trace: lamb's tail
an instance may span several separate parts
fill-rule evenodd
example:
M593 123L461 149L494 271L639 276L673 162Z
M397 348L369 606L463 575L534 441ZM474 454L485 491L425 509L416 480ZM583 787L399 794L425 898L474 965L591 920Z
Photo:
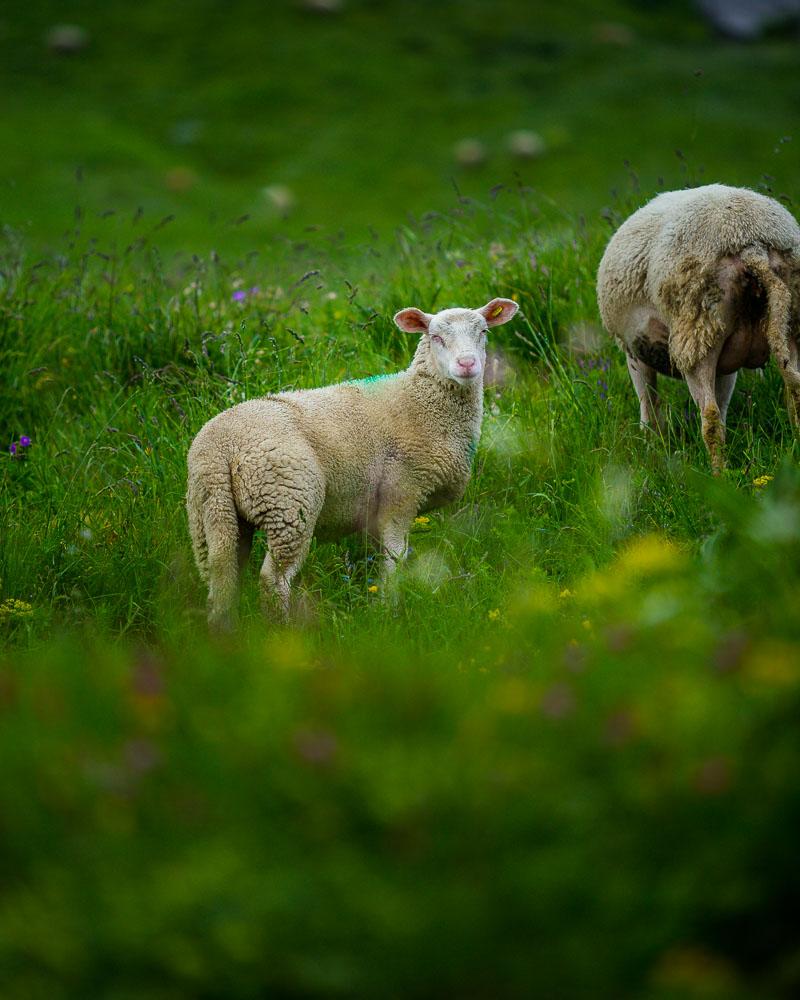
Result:
M760 247L750 247L742 252L741 258L750 273L759 281L767 296L766 335L770 350L776 360L787 392L790 413L796 425L800 419L800 372L797 368L797 351L790 346L790 322L792 310L792 295L790 287L777 275L770 265L768 252Z

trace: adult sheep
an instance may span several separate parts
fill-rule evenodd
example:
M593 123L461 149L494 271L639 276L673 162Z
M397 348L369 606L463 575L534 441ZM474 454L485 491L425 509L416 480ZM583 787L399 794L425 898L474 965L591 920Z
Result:
M715 184L659 195L627 219L610 240L599 266L597 284L598 302L604 325L626 351L629 371L639 399L642 424L661 423L656 373L684 379L701 413L703 438L715 473L722 471L726 413L739 369L763 367L771 353L776 359L786 390L789 414L796 427L800 414L800 373L798 369L798 338L800 334L800 228L791 214L777 201L747 189Z
M415 308L404 308L393 317L400 330L422 334L410 367L396 374L313 389L284 392L244 402L215 416L199 431L189 450L187 504L190 532L198 568L209 589L208 617L212 627L229 628L235 617L240 571L249 555L254 529L264 530L269 548L260 575L263 594L288 614L291 582L307 555L312 537L334 538L361 531L379 541L385 555L383 578L406 553L408 531L415 516L459 498L466 488L481 427L486 329L510 321L519 307L511 300L496 297L480 309L448 309L432 315Z

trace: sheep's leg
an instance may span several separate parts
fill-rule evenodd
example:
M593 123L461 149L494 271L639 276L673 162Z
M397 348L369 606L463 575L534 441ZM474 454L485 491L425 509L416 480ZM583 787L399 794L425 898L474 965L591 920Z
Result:
M724 427L726 423L728 409L737 379L738 371L730 374L726 375L717 376L715 380L715 395L720 414L720 418Z
M284 620L290 615L290 584L301 568L307 556L324 497L322 485L303 482L303 501L300 505L294 499L299 490L287 489L286 494L263 517L269 550L261 567L260 578L262 601L266 612L277 604L279 613Z
M790 419L796 431L800 431L800 378L797 377L799 360L797 343L790 336L787 343L787 350L789 363L786 370L782 372L786 390L787 407Z
M627 366L640 403L640 421L643 426L654 427L663 432L663 423L660 405L660 399L657 389L657 373L655 369L630 354L626 354Z
M284 620L288 619L291 607L291 584L304 562L310 548L311 534L298 546L292 557L276 558L271 552L267 553L260 572L260 578L262 601L265 611L270 611L277 605L278 612Z
M684 374L689 390L701 413L702 436L710 457L713 475L719 475L724 467L724 456L723 451L725 435L725 427L720 406L717 401L716 390L716 368L719 351L719 346Z
M408 551L408 536L409 524L407 519L393 519L385 524L380 534L380 539L383 556L381 568L381 581L385 585L396 570L398 563L405 559Z
M237 519L233 511L231 517L223 517L206 516L204 525L207 547L207 569L209 590L208 603L208 625L215 631L229 631L233 629L236 622L239 576L237 553L239 543Z

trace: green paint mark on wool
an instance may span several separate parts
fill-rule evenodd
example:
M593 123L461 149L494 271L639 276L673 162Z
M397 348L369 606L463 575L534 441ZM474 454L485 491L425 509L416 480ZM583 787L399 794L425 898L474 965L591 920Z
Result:
M396 377L396 373L385 374L368 376L362 379L350 380L349 384L356 386L370 386Z

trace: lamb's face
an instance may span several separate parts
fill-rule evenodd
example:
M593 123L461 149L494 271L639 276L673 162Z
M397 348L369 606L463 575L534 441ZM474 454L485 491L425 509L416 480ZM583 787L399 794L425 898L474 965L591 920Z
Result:
M465 387L481 381L485 365L487 329L491 326L501 325L511 319L517 311L518 305L510 299L494 299L478 310L456 308L444 310L436 314L427 314L416 308L405 309L396 314L395 321L399 328L407 332L419 332L427 337L431 358L440 377Z

